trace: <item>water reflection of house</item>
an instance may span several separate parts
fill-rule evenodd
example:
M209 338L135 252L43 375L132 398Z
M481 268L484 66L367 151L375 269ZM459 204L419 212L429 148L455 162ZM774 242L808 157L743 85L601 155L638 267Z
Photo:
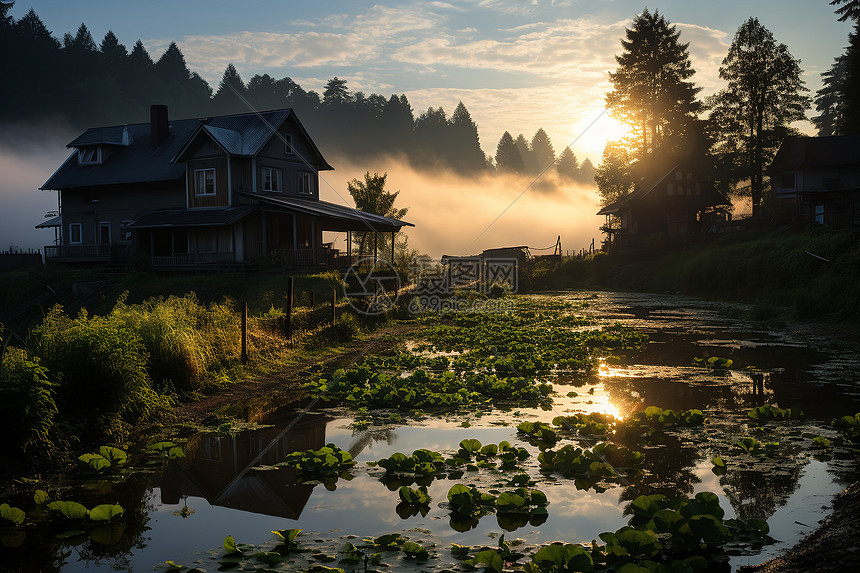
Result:
M250 467L279 463L289 452L322 448L325 444L325 427L328 419L322 416L306 415L302 420L285 431L282 425L245 431L234 435L204 435L189 446L187 462L184 467L169 469L157 482L161 489L161 501L166 504L178 504L183 496L203 497L213 505L284 518L298 519L315 486L295 484L295 473L289 469L265 471L248 471Z

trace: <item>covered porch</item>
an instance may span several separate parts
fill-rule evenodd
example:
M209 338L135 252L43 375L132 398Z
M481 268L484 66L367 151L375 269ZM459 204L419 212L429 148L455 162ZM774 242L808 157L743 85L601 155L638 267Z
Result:
M135 250L146 254L153 270L168 271L218 270L224 268L252 266L273 266L308 269L349 268L357 258L352 251L352 235L357 232L369 233L376 245L384 252L390 247L392 259L396 233L408 223L317 200L245 194L254 202L232 207L211 209L155 210L138 217L130 226L135 235ZM345 232L347 236L347 250L336 249L333 243L323 243L323 232Z

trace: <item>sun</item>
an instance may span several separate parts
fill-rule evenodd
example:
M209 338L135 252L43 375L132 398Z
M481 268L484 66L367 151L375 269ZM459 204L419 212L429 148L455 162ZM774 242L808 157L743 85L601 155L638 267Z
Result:
M628 133L629 127L611 117L601 108L594 108L583 114L581 119L576 123L570 126L569 130L571 134L570 141L576 140L572 147L579 151L577 155L583 157L589 157L595 165L599 163L602 156L604 146L607 141L623 139Z

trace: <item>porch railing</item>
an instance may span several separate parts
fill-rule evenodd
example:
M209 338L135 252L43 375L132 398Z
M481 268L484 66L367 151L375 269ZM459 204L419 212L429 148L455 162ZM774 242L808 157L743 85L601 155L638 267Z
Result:
M212 265L227 264L235 262L235 255L231 252L224 252L220 253L186 253L174 254L166 256L152 256L152 266L155 268L162 267L188 267Z
M350 266L352 262L352 257L338 250L329 248L317 248L315 253L313 248L303 248L301 249L281 249L272 251L271 256L272 263L276 265L295 267L312 267L317 266L331 268L346 268Z
M66 260L70 262L79 261L83 262L90 261L105 261L122 260L127 259L129 251L127 246L120 245L98 244L90 245L50 245L44 247L45 258L47 262L51 260L60 261Z

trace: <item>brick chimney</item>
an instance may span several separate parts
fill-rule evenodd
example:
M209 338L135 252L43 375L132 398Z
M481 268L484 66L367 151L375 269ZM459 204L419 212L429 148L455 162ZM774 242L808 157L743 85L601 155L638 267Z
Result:
M165 105L151 105L151 146L157 146L169 136L168 113L168 107Z

